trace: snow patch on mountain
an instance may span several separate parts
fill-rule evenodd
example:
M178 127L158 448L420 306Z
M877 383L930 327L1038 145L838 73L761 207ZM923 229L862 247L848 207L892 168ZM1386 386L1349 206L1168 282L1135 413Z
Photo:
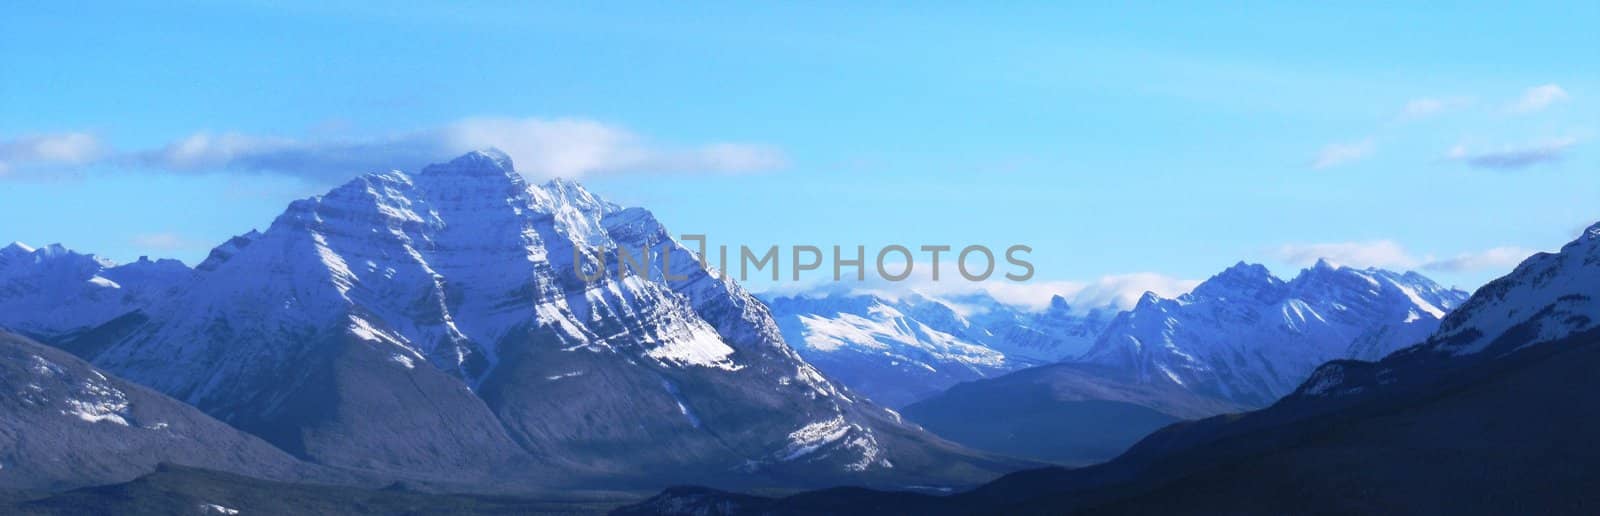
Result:
M842 440L852 429L841 416L833 419L811 423L789 434L789 444L781 460L792 461L814 452L826 445Z
M684 398L677 385L666 379L662 379L662 387L671 395L675 402L679 411L694 428L698 429L702 427L701 420L693 412L686 403Z
M787 446L778 459L787 462L801 459L830 447L851 450L859 454L859 458L845 466L847 470L862 471L873 467L892 468L893 464L886 459L882 459L878 443L871 430L848 422L842 417L836 417L832 419L810 423L789 434Z
M37 354L33 354L29 356L29 369L41 379L48 379L63 386L59 395L50 394L37 382L28 383L26 389L15 394L24 402L34 406L54 406L59 414L91 423L105 422L125 426L130 426L129 402L125 393L110 384L107 377L97 371L92 371L86 376L69 375L63 367Z

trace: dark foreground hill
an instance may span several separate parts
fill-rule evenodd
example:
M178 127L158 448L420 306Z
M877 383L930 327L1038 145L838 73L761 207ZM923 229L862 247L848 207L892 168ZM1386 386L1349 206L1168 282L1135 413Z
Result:
M1054 468L1017 473L970 492L944 497L854 489L823 490L775 499L688 489L670 490L642 504L619 510L618 514L1072 514L1593 514L1600 509L1600 446L1593 439L1600 431L1600 335L1591 334L1463 370L1421 385L1398 383L1331 410L1310 407L1305 400L1292 400L1262 411L1176 425L1157 434L1111 464L1073 470Z
M106 373L62 351L0 329L0 489L52 490L127 481L151 471L157 464L165 462L243 473L276 480L354 482L354 476L299 461L256 437L240 432L188 405L147 388Z
M156 472L125 483L80 489L29 500L0 500L0 513L26 515L74 515L97 514L137 515L233 514L252 515L534 514L597 514L615 506L619 498L602 495L571 494L560 500L539 500L515 497L435 494L412 491L400 486L375 489L280 483L206 470L166 465L162 465Z
M906 418L943 437L972 448L1021 457L1051 461L1066 465L1087 465L1112 459L1149 434L1175 422L1246 410L1245 406L1195 393L1181 387L1164 383L1142 383L1113 369L1095 364L1059 363L1024 370L996 378L962 383L939 395L911 405L901 411Z

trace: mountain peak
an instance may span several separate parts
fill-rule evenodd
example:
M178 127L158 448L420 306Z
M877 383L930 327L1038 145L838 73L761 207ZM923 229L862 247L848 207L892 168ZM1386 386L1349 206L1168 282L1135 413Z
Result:
M1367 276L1373 273L1390 272L1382 269L1370 268L1365 270L1342 266L1322 258L1311 266L1303 269L1292 281L1303 282L1307 281L1311 278L1331 278L1351 276Z
M1163 298L1159 295L1152 291L1145 291L1135 305L1135 310L1143 308L1152 307L1160 303Z
M492 147L485 149L472 151L451 160L445 163L428 165L422 169L421 176L449 175L482 176L498 175L509 176L516 174L513 163L510 157L502 151Z
M1258 264L1252 264L1241 260L1218 274L1219 277L1224 276L1250 277L1257 278L1273 278L1270 272L1264 265Z
M1053 295L1050 300L1048 311L1062 313L1071 313L1071 307L1067 300L1060 295Z
M1566 246L1592 244L1596 242L1600 242L1600 221L1588 227L1573 241Z
M576 197L592 197L593 195L582 184L575 180L561 177L557 177L548 180L540 186L540 188L554 195L571 198Z
M0 248L0 256L12 256L16 255L29 254L33 252L35 249L19 241L14 241L3 248Z
M82 260L93 263L101 267L111 267L117 265L113 261L88 253L81 253L66 247L59 243L52 243L41 248L33 249L31 253L39 260L55 260L59 259L76 260Z
M1321 289L1332 288L1337 289L1366 290L1385 277L1389 281L1398 282L1431 290L1439 288L1430 279L1418 274L1409 274L1373 267L1362 269L1336 264L1325 259L1321 259L1312 266L1304 269L1289 282L1297 289Z
M1193 296L1201 298L1216 298L1245 297L1268 301L1277 299L1285 283L1280 279L1272 275L1267 268L1259 264L1250 264L1240 261L1197 286L1193 291Z

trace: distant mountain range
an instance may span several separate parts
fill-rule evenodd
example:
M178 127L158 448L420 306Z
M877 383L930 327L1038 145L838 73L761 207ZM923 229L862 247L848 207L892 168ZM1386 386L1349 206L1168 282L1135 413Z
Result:
M483 150L413 173L367 173L321 196L296 201L264 231L247 233L224 243L193 271L171 260L121 266L53 246L39 250L13 244L0 253L0 324L70 350L107 372L159 391L309 463L403 479L517 489L530 485L622 488L694 481L723 485L958 485L975 483L1026 463L988 457L940 440L829 380L787 346L766 307L726 277L718 276L674 240L647 210L612 205L569 180L527 185L503 153ZM615 271L623 248L671 254L669 272L658 261L638 274L580 278L573 260Z
M1322 261L1285 282L1260 265L1240 263L1223 271L1186 294L1170 299L1147 293L1131 310L1119 313L1108 307L1077 313L1059 296L1042 313L1019 309L980 295L940 298L912 295L895 300L870 295L789 296L769 301L787 340L830 378L901 409L905 416L942 436L973 448L1080 466L1111 459L1154 430L1177 421L1266 406L1289 393L1323 363L1343 358L1374 359L1424 339L1438 327L1441 317L1465 301L1468 293L1441 287L1419 274L1341 267Z
M881 295L844 293L774 297L766 299L786 340L808 361L832 378L880 403L897 408L938 393L960 382L990 377L1027 367L1056 362L1083 352L1116 312L1108 306L1077 313L1058 295L1047 309L1039 313L999 302L986 294L976 293L940 298L914 293L892 299Z
M145 258L131 264L119 265L93 255L77 253L57 244L36 249L19 243L13 243L0 249L0 326L24 334L47 340L58 340L99 327L115 318L165 300L184 287L193 275L193 271L179 261L167 259L151 261Z
M674 490L617 513L688 514L874 514L888 510L924 514L1034 513L1125 514L1437 513L1441 514L1588 513L1600 500L1592 486L1599 480L1600 449L1591 437L1600 431L1600 405L1594 398L1600 382L1592 372L1600 365L1600 309L1593 298L1600 289L1600 239L1587 232L1557 253L1534 255L1508 275L1481 288L1445 319L1427 339L1376 361L1341 359L1323 364L1283 399L1259 411L1174 424L1148 437L1110 463L1078 469L1051 468L1013 474L969 492L947 497L850 489L811 492L777 499L688 488ZM1259 279L1231 285L1276 285ZM1237 296L1261 290L1227 289ZM1379 293L1386 279L1374 278ZM1256 298L1265 304L1276 295Z

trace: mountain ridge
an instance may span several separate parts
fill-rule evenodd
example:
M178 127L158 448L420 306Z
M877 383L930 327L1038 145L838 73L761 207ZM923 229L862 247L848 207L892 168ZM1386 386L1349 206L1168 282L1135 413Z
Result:
M1131 310L1119 314L1090 350L1077 360L1125 370L1143 382L1170 382L1206 395L1261 408L1293 390L1321 363L1340 358L1376 359L1427 338L1447 312L1468 298L1465 292L1443 288L1417 273L1343 267L1321 260L1289 281L1280 280L1261 265L1240 262L1198 285L1192 292L1170 299L1147 293Z

